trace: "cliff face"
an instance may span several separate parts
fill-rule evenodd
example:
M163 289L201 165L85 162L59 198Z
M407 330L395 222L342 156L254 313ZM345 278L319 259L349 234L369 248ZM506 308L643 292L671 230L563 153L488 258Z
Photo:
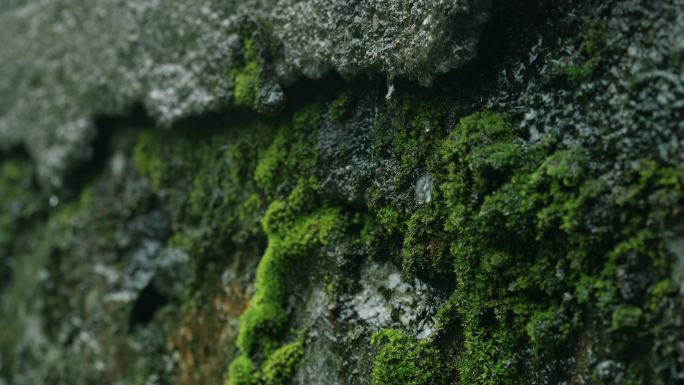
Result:
M677 384L684 380L684 5L680 0L526 1L243 1L93 2L13 0L0 13L0 118L0 384Z

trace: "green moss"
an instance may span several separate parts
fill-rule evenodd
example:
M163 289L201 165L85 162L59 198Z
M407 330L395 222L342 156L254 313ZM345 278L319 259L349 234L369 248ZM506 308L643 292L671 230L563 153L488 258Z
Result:
M321 208L309 213L297 212L300 197L297 191L293 191L288 201L274 201L270 206L264 218L264 230L269 238L269 244L258 266L254 294L247 309L240 318L240 330L237 343L243 355L253 357L261 354L270 357L275 353L282 357L274 357L268 373L264 370L264 375L276 379L275 371L286 353L290 360L294 359L294 347L281 351L276 349L283 334L289 318L286 306L288 278L292 273L292 266L300 265L311 249L327 244L335 232L343 230L345 220L338 209L330 208ZM266 364L271 359L267 357Z
M241 355L232 361L229 367L229 371L230 375L227 378L225 385L253 385L258 384L258 374L254 365L250 358L244 355Z
M480 331L476 331L471 328L465 331L465 338L464 349L459 358L459 371L460 383L491 385L500 384L525 384L525 375L519 372L515 366L520 359L519 347L515 332L499 327L489 333L485 334Z
M417 98L413 95L407 93L398 98L391 119L391 125L392 129L388 130L387 127L378 127L382 131L378 135L380 142L375 145L382 148L389 144L390 153L393 158L400 160L402 167L402 173L408 174L426 161L434 153L435 137L438 133L441 125L444 120L444 107L430 98ZM388 142L387 144L381 142Z
M634 329L638 327L640 319L643 313L641 309L637 307L631 306L627 306L623 305L617 307L613 312L611 322L612 327L614 330L627 329Z
M507 122L506 117L502 114L487 112L480 112L462 118L458 125L444 143L439 151L442 163L449 173L448 177L449 181L442 186L442 191L451 198L452 194L470 194L475 193L484 196L509 175L510 171L515 167L522 153L522 147L515 133Z
M280 127L269 147L259 157L259 161L254 172L254 179L259 187L264 191L267 197L272 199L282 190L294 184L299 176L306 177L314 174L315 167L317 160L317 154L314 144L315 138L314 134L320 119L320 105L316 103L307 106L293 115L291 124Z
M289 383L303 354L302 342L299 340L282 346L269 355L264 362L261 371L258 371L252 360L247 355L242 355L233 360L229 367L229 374L225 385L285 385Z
M555 299L562 297L565 283L557 278L559 269L586 269L591 261L587 258L592 239L578 220L587 214L588 207L603 191L600 184L586 175L584 154L577 150L561 150L545 155L543 147L527 149L504 115L491 112L478 112L462 118L451 134L441 143L432 164L433 176L439 183L433 194L435 199L430 204L419 206L401 228L403 236L402 263L405 273L415 273L434 282L445 282L447 274L455 274L456 291L439 312L438 334L447 335L449 329L462 329L461 348L453 350L458 356L458 376L461 382L475 384L526 383L526 362L555 358L564 355L566 342L571 340L578 326L577 320L567 317L567 309L559 307ZM567 236L583 244L564 258ZM395 219L381 207L376 214L379 222L395 223ZM520 350L522 346L532 346L531 353Z
M551 383L566 381L574 372L579 353L590 349L598 361L618 359L640 369L625 370L622 378L636 383L650 376L648 366L657 356L653 333L669 333L652 328L667 311L679 287L668 277L672 256L665 252L661 235L680 211L684 189L683 169L650 159L634 160L617 180L602 175L590 150L550 139L540 143L528 143L504 114L485 111L464 116L443 140L444 108L434 101L421 102L406 96L377 116L371 157L392 160L392 188L372 186L367 190L368 212L352 217L325 199L316 178L321 166L314 146L323 110L325 118L340 122L348 115L349 99L339 98L324 110L316 102L296 112L291 121L268 126L247 122L234 134L221 130L175 134L144 132L134 152L135 165L174 209L174 235L168 244L193 251L196 281L209 281L206 277L224 269L232 250L258 250L263 255L256 272L255 293L241 319L237 345L242 354L230 364L227 384L283 384L289 382L304 351L300 341L289 343L293 325L287 302L293 282L303 278L296 266L305 265L318 249L332 245L346 228L360 228L358 256L394 259L409 276L415 274L445 291L455 288L438 313L436 341L420 341L400 331L385 331L372 338L377 351L372 377L373 384L461 383L466 384L527 384L542 378ZM431 203L400 202L396 191L413 191L416 176L429 173L436 181ZM326 277L328 295L344 292L346 284ZM635 331L645 331L633 342ZM637 276L638 282L620 278ZM8 176L22 174L9 169Z
M312 104L295 113L290 124L280 127L266 150L260 153L253 174L256 187L260 188L270 202L261 220L262 229L268 240L268 245L257 268L254 294L248 307L240 318L240 327L237 344L243 356L260 363L257 367L261 383L272 384L285 384L294 372L295 365L303 353L301 342L280 346L290 319L286 306L289 282L295 272L292 267L301 265L313 250L326 245L348 227L348 220L340 209L324 206L318 196L318 185L314 177L317 157L311 134L320 121L320 105ZM245 205L263 201L260 197L251 194ZM284 191L289 191L285 198L281 198ZM233 377L232 368L227 375Z
M335 99L329 104L328 109L328 115L333 121L338 122L342 122L345 115L349 109L350 95L344 93Z
M577 60L577 64L567 66L562 69L562 73L571 85L577 86L590 80L595 74L599 66L599 61L601 57L601 52L606 49L605 27L600 24L595 24L590 26L587 30L580 34L581 53L581 58Z
M159 190L161 188L164 166L160 151L158 135L151 131L147 130L140 133L133 152L133 162L137 169L143 176L147 177L155 190Z
M287 385L294 374L297 365L303 354L302 341L298 341L282 346L267 358L263 365L263 373L262 377L264 385Z
M587 323L599 328L590 343L600 355L619 356L636 366L644 364L627 358L634 347L631 335L635 329L649 329L644 323L657 319L657 301L663 301L672 291L663 269L668 263L661 239L648 223L664 223L673 216L656 207L674 207L682 203L682 171L677 169L656 166L654 162L645 160L632 163L633 175L625 177L620 186L607 187L606 181L591 172L588 154L578 148L559 149L545 142L525 149L502 115L484 112L465 117L443 144L440 153L441 172L435 178L442 181L436 194L437 212L444 216L431 222L418 218L413 222L429 234L443 225L444 233L439 238L452 240L447 254L454 264L456 290L439 314L439 330L456 326L463 330L463 348L458 355L459 382L472 384L529 383L533 375L524 368L531 362L546 362L544 378L567 379L567 362L573 360L567 347L586 333ZM650 278L638 284L624 282L619 277L627 273ZM411 242L419 249L428 243L422 240ZM422 207L415 214L421 217L427 214ZM409 260L415 255L408 252L404 257Z
M270 191L276 190L278 184L282 178L277 178L279 169L287 162L287 159L284 148L286 147L288 136L286 133L281 131L276 136L274 140L261 158L259 163L256 168L254 178L257 183L263 190Z
M232 69L228 75L234 84L233 97L236 105L246 107L257 109L259 90L259 78L261 74L261 65L258 59L255 48L255 43L253 39L245 39L244 44L243 53L244 63L241 67Z
M205 126L197 127L183 124L170 131L155 130L140 132L134 151L134 162L141 174L149 179L151 187L160 201L170 209L173 236L168 241L169 245L183 249L192 255L192 277L188 290L188 303L200 303L202 296L215 290L212 279L218 279L232 255L225 250L238 250L246 254L259 254L263 251L258 249L263 237L260 220L266 208L266 203L252 178L259 154L267 148L274 136L274 127L264 122L255 122L235 113L229 122L211 119L205 122Z
M655 313L662 304L665 303L666 298L675 290L670 279L664 279L655 284L651 287L650 296L647 306L650 313Z
M456 289L445 310L440 312L440 324L448 325L457 320L463 330L463 349L458 358L460 383L485 384L510 383L525 383L523 365L526 360L520 348L529 338L538 348L551 347L540 354L555 350L548 343L556 333L567 337L570 333L565 329L559 330L556 324L549 321L555 311L552 307L544 308L526 298L530 289L554 292L553 259L534 258L529 239L537 236L538 229L534 208L547 202L547 195L537 192L537 188L547 185L540 180L551 177L559 181L559 188L576 180L577 168L571 158L560 156L535 171L536 153L525 153L522 143L503 115L489 112L480 112L462 118L455 130L443 143L439 153L442 171L437 200L441 206L434 210L444 216L437 216L432 224L424 222L422 227L438 229L441 222L445 233L440 238L454 240L444 253L453 261L456 278ZM425 240L414 243L419 246L426 244Z
M442 230L443 217L437 205L428 204L418 208L409 219L406 224L401 254L403 272L410 274L416 274L431 281L444 281L452 272L452 262L449 251L449 245Z
M316 130L321 122L321 106L319 102L314 102L308 104L295 112L292 118L292 126L295 131L300 132L310 132ZM299 161L305 161L303 158Z
M44 203L46 201L35 184L33 168L28 160L8 158L0 161L0 261L0 291L10 279L13 261L11 259L13 254L12 249L17 235L21 229L33 219L36 215L45 210Z
M258 77L260 72L260 68L258 63L254 61L248 61L240 70L236 71L232 74L234 85L234 91L233 95L236 104L240 106L251 107L257 103L258 93Z
M286 307L287 287L295 266L314 250L325 245L347 226L347 219L339 209L327 207L318 197L318 186L314 177L317 158L314 142L321 115L321 104L313 103L296 112L289 123L282 123L276 127L245 120L243 127L229 131L204 127L199 134L193 127L179 129L163 135L155 131L141 133L134 151L135 164L142 174L150 179L159 196L175 209L172 215L174 236L168 241L169 245L185 249L193 255L193 281L190 286L191 298L201 298L203 292L212 290L205 282L212 282L209 276L219 274L227 262L226 246L249 250L250 242L259 246L261 236L267 236L268 244L257 269L254 295L247 310L242 315L237 343L242 355L229 367L228 384L262 383L282 383L289 375L287 369L298 357L301 347L280 348L290 318ZM247 54L252 49L247 43Z
M241 318L238 346L243 353L251 356L260 351L269 353L273 350L284 330L288 317L285 307L287 280L290 268L300 262L307 254L309 250L326 244L334 231L343 227L344 220L338 209L324 208L305 214L297 213L299 194L296 188L288 201L274 201L270 206L264 218L264 230L269 238L269 243L258 267L255 285L255 294L251 301L250 305Z
M530 318L526 326L526 330L530 340L531 345L538 353L545 354L554 355L560 350L565 348L569 342L570 332L570 325L562 321L564 316L561 310L555 306L548 309L535 312Z
M374 158L391 160L392 176L387 187L370 183L365 193L369 210L373 216L364 226L364 243L379 250L373 254L378 258L390 258L403 268L404 273L417 276L435 283L446 277L451 270L451 260L448 254L448 243L445 239L441 224L444 213L441 206L432 204L409 208L394 200L396 191L414 191L417 177L427 174L435 177L439 172L435 157L448 122L446 113L450 107L430 96L404 92L391 100L385 113L378 113L373 126L373 142L370 150ZM439 192L433 189L432 200L436 200Z
M589 59L578 65L572 66L568 66L563 69L564 74L566 78L570 83L574 85L578 85L583 83L589 80L593 75L595 71L596 67L596 61L593 59Z
M396 209L390 206L382 206L376 213L376 217L377 223L381 225L387 232L391 233L400 230L402 225L401 220L402 220L401 215Z
M582 49L589 55L593 57L599 54L606 46L606 30L604 24L597 23L590 26L585 32L581 33L582 45Z
M187 250L192 249L193 241L192 237L185 233L175 233L167 240L167 245L171 247Z
M439 351L424 340L420 341L398 330L385 330L372 336L371 343L379 347L379 350L375 357L371 376L373 385L437 385L446 383L445 368L442 364L443 360Z
M34 181L34 171L29 161L17 159L5 159L0 162L0 221L4 221L8 224L31 218L35 214L43 209L40 200L40 191Z

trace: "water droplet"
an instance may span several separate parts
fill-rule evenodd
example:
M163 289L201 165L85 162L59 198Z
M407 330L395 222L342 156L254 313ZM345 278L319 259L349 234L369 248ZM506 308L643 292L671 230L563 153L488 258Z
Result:
M58 197L54 195L51 195L49 199L49 203L50 207L54 207L58 206L60 201Z

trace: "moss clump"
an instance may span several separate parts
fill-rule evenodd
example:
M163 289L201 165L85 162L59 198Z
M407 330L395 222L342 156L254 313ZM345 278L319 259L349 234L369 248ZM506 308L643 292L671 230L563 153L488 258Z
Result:
M301 356L301 346L294 345L276 350L289 319L286 307L287 281L292 267L302 262L302 258L306 257L310 250L328 243L333 233L343 228L345 220L338 209L326 208L303 214L299 212L302 197L298 187L291 195L288 201L273 201L263 220L264 229L269 239L269 244L258 266L255 287L255 294L240 320L240 331L237 344L244 357L252 357L267 356L263 368L263 375L269 385L283 382L282 378L286 373L282 367L287 363L291 364ZM229 377L233 375L231 370Z
M529 338L530 344L537 354L545 356L553 356L560 353L558 347L567 346L571 331L570 326L573 325L564 319L565 315L562 308L552 306L552 307L534 312L530 317L526 327L526 331Z
M415 274L432 282L442 282L447 281L453 270L449 249L449 244L444 235L443 226L443 213L439 211L439 206L435 204L428 204L418 208L411 216L406 223L401 254L403 272L410 274Z
M639 323L641 317L643 312L640 308L633 306L629 306L623 305L617 307L613 312L611 325L614 330L627 329L634 329L638 327Z
M156 194L171 210L173 236L170 241L192 254L202 257L193 258L194 274L191 292L214 289L207 286L207 275L220 274L229 256L224 250L239 248L247 252L257 248L262 236L260 221L266 205L252 178L259 154L265 151L273 137L274 126L261 122L254 122L237 114L229 122L208 120L202 128L180 126L170 132L158 130L141 131L134 149L134 163L139 172L148 179Z
M241 320L238 344L241 354L229 367L228 384L284 383L290 378L303 349L300 343L285 344L292 326L287 303L289 281L298 273L290 267L308 259L315 250L330 244L346 228L363 222L358 245L400 262L405 273L419 275L444 290L456 289L438 314L439 349L399 332L388 332L373 338L379 349L373 374L375 383L419 383L520 384L567 380L571 371L588 373L593 369L574 353L590 346L598 360L619 360L635 366L614 378L642 380L655 375L647 366L661 356L665 363L677 361L676 353L656 346L668 332L651 329L672 308L671 299L678 288L667 277L668 257L660 231L677 214L662 207L681 207L684 188L682 169L647 159L633 161L620 180L605 178L590 160L599 158L587 148L563 145L550 136L540 143L527 143L504 114L484 111L463 117L448 136L441 140L436 122L443 117L431 102L414 104L407 102L390 107L392 114L383 118L393 129L375 127L371 155L380 159L392 159L392 189L374 185L367 189L369 214L354 221L322 199L316 177L320 166L315 146L322 109L317 103L297 111L291 121L275 125L246 124L234 136L220 129L202 136L154 134L144 137L136 150L138 167L160 188L160 196L178 200L173 241L199 256L195 275L199 281L226 263L225 249L243 246L262 235L269 241L257 270L256 292ZM417 177L428 172L435 182L431 202L405 204L394 197L399 189L413 191ZM329 107L326 118L345 119L346 102L338 101ZM651 330L633 343L631 336L635 330ZM435 371L451 375L428 378ZM633 282L618 277L643 277ZM414 364L402 360L410 356Z
M444 142L439 153L442 171L438 194L442 206L435 210L442 214L441 222L447 238L454 239L446 252L453 262L456 276L456 289L445 310L440 313L440 324L449 325L456 321L463 330L461 351L458 355L458 369L461 383L482 384L521 384L527 382L523 363L532 361L520 347L534 339L533 346L542 346L547 337L558 331L548 318L557 313L550 305L528 299L529 290L549 290L547 277L552 281L548 264L553 264L551 257L539 257L535 266L534 251L524 244L535 238L534 231L526 226L527 221L536 216L525 211L540 196L517 185L516 172L525 173L536 158L533 152L526 153L522 142L504 115L490 112L480 112L462 118L454 131ZM569 183L576 171L574 160L564 158L558 161L549 161L544 169ZM527 174L520 181L535 183L538 179ZM501 207L500 200L504 200L514 206Z
M286 304L287 280L291 267L301 262L310 250L327 244L334 232L343 228L345 220L338 209L330 208L322 208L306 213L307 201L313 198L313 188L303 180L292 192L286 201L277 200L271 203L262 223L269 240L269 244L258 266L255 287L255 294L251 301L250 305L241 318L238 345L242 353L251 357L260 354L270 354L275 349L289 319Z
M350 109L350 104L352 97L351 91L348 93L344 93L329 103L327 111L328 116L332 119L333 122L342 122L345 116Z
M431 188L432 201L416 204L416 182L425 175L431 181L435 174L435 156L446 127L449 108L429 95L403 93L390 101L385 112L378 115L373 127L372 145L368 149L373 159L387 159L385 165L391 173L382 184L368 183L365 194L373 220L367 223L366 243L377 250L373 255L391 258L406 274L419 277L440 285L448 280L451 269L451 260L448 254L448 243L444 237L442 212L440 206L435 203L435 189ZM410 194L399 195L405 192Z
M140 133L133 152L133 161L137 169L140 173L148 178L152 186L155 190L159 190L162 186L162 180L165 167L161 155L160 150L159 135L147 130Z
M0 291L10 279L14 256L13 247L17 234L21 231L22 227L28 224L34 217L45 209L44 204L46 200L40 192L34 181L34 171L29 161L18 158L7 158L0 161Z
M234 85L233 97L237 106L254 107L258 104L259 82L259 78L261 71L261 67L255 49L255 44L253 39L245 39L244 44L243 53L244 63L242 67L231 70L229 76L232 80Z
M267 358L263 365L263 383L270 385L286 385L292 377L299 361L303 354L302 341L297 341L292 343L282 346Z
M239 356L230 363L229 370L229 375L225 384L228 385L253 385L258 383L258 372L257 372L253 362L246 356Z
M437 385L446 383L446 372L440 352L426 341L420 341L398 330L385 330L372 336L371 343L379 347L379 350L375 357L372 373L372 385Z
M597 65L595 59L589 59L578 65L564 67L563 71L567 81L574 85L578 85L583 83L589 80L593 75L595 71Z
M502 114L483 112L470 115L463 118L452 133L445 139L436 153L437 159L430 160L434 165L434 171L439 180L443 181L433 193L435 197L432 202L418 207L406 223L402 253L402 264L405 272L418 274L432 281L447 281L446 276L452 272L453 255L450 250L447 233L461 232L470 220L470 209L480 204L483 197L506 179L508 175L515 167L522 154L522 145Z
M434 152L436 143L435 136L439 134L440 125L444 119L444 106L434 102L432 98L417 98L409 93L403 95L395 102L389 123L392 129L385 127L377 127L381 131L376 131L376 148L381 149L386 148L391 157L400 161L402 174L408 175L420 165L425 164Z
M630 362L633 367L615 376L644 382L650 375L643 361L638 363L633 357L649 355L640 349L653 342L654 336L643 336L636 346L630 335L636 328L647 331L658 316L651 295L666 297L670 287L663 269L669 259L657 230L675 216L657 208L661 205L678 208L683 198L684 173L678 169L655 166L654 162L645 160L633 163L633 171L611 187L589 167L590 155L580 148L567 147L560 149L546 142L526 148L503 116L492 113L476 113L462 119L453 134L445 141L440 154L443 169L437 199L444 203L438 210L445 217L426 227L438 228L442 219L446 238L453 239L448 253L454 264L456 289L440 315L440 325L457 324L463 331L458 363L460 382L472 384L520 384L552 379L560 381L568 375L568 363L573 360L568 344L590 343L596 355ZM529 370L536 362L545 370L541 375ZM640 276L640 281L627 282L620 276Z
M563 68L563 73L568 82L572 85L577 86L590 80L595 74L599 66L599 61L601 52L606 49L605 27L599 24L589 26L586 31L580 34L581 44L581 58L579 64L574 65L570 65Z
M285 385L289 383L303 354L303 349L301 339L297 341L284 345L271 353L264 362L261 371L257 370L252 360L245 355L237 357L229 366L229 374L225 384L228 385Z
M386 231L389 233L400 231L402 227L402 221L401 214L393 207L388 205L382 207L377 210L375 215L377 223Z
M503 114L488 112L480 112L462 118L456 128L445 141L439 151L440 161L447 173L446 177L447 181L440 186L448 206L449 217L447 225L448 229L455 229L460 223L459 216L464 209L463 205L476 205L480 199L499 185L504 182L518 163L523 151L522 145L516 134L508 123L506 118Z
M275 73L269 60L280 50L277 40L273 38L268 26L263 23L259 25L243 26L242 36L250 36L243 40L241 55L228 72L228 77L233 86L232 93L232 100L234 106L246 108L257 112L271 114L280 111L284 98Z
M287 307L288 282L295 272L291 268L304 262L313 250L325 246L343 232L349 221L340 209L328 207L319 200L318 185L314 177L317 156L312 141L312 133L320 119L320 108L318 104L312 104L295 113L290 124L279 128L268 148L260 154L252 176L256 185L270 203L261 220L262 229L268 240L268 245L257 268L254 294L248 307L240 318L240 327L237 343L241 355L229 369L228 381L239 381L243 378L250 379L243 373L255 370L258 383L271 384L285 384L294 373L294 367L304 352L300 341L280 346L290 319ZM289 191L285 198L281 198L284 191ZM259 200L257 196L252 195L250 199Z
M290 124L281 126L266 151L260 154L258 163L254 172L254 179L258 187L263 190L267 198L271 199L292 187L300 175L306 177L314 175L317 158L317 153L315 149L315 133L321 118L321 106L317 103L311 103L295 113Z
M260 237L266 236L268 244L257 269L254 295L241 318L237 344L241 354L229 367L228 384L264 383L282 384L293 372L288 370L301 355L301 344L292 344L280 347L290 319L286 305L288 280L293 272L290 267L309 255L314 249L324 246L346 227L346 218L339 209L327 207L318 198L318 187L314 177L317 157L314 141L321 115L320 104L313 103L296 112L290 122L272 125L238 119L243 127L225 130L212 123L197 133L195 128L187 132L183 126L172 132L145 131L140 134L134 157L136 168L150 180L159 197L173 207L172 218L174 234L168 242L193 254L193 281L190 285L188 304L199 303L213 289L204 282L212 281L206 277L218 274L227 262L226 247L247 250L262 244Z

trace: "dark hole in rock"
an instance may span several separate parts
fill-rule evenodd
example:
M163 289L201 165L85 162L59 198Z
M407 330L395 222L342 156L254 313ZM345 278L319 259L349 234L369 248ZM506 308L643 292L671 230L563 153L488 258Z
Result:
M129 330L133 330L138 326L144 325L150 322L158 310L168 302L167 298L158 291L153 282L150 282L140 293L133 306L129 318Z

